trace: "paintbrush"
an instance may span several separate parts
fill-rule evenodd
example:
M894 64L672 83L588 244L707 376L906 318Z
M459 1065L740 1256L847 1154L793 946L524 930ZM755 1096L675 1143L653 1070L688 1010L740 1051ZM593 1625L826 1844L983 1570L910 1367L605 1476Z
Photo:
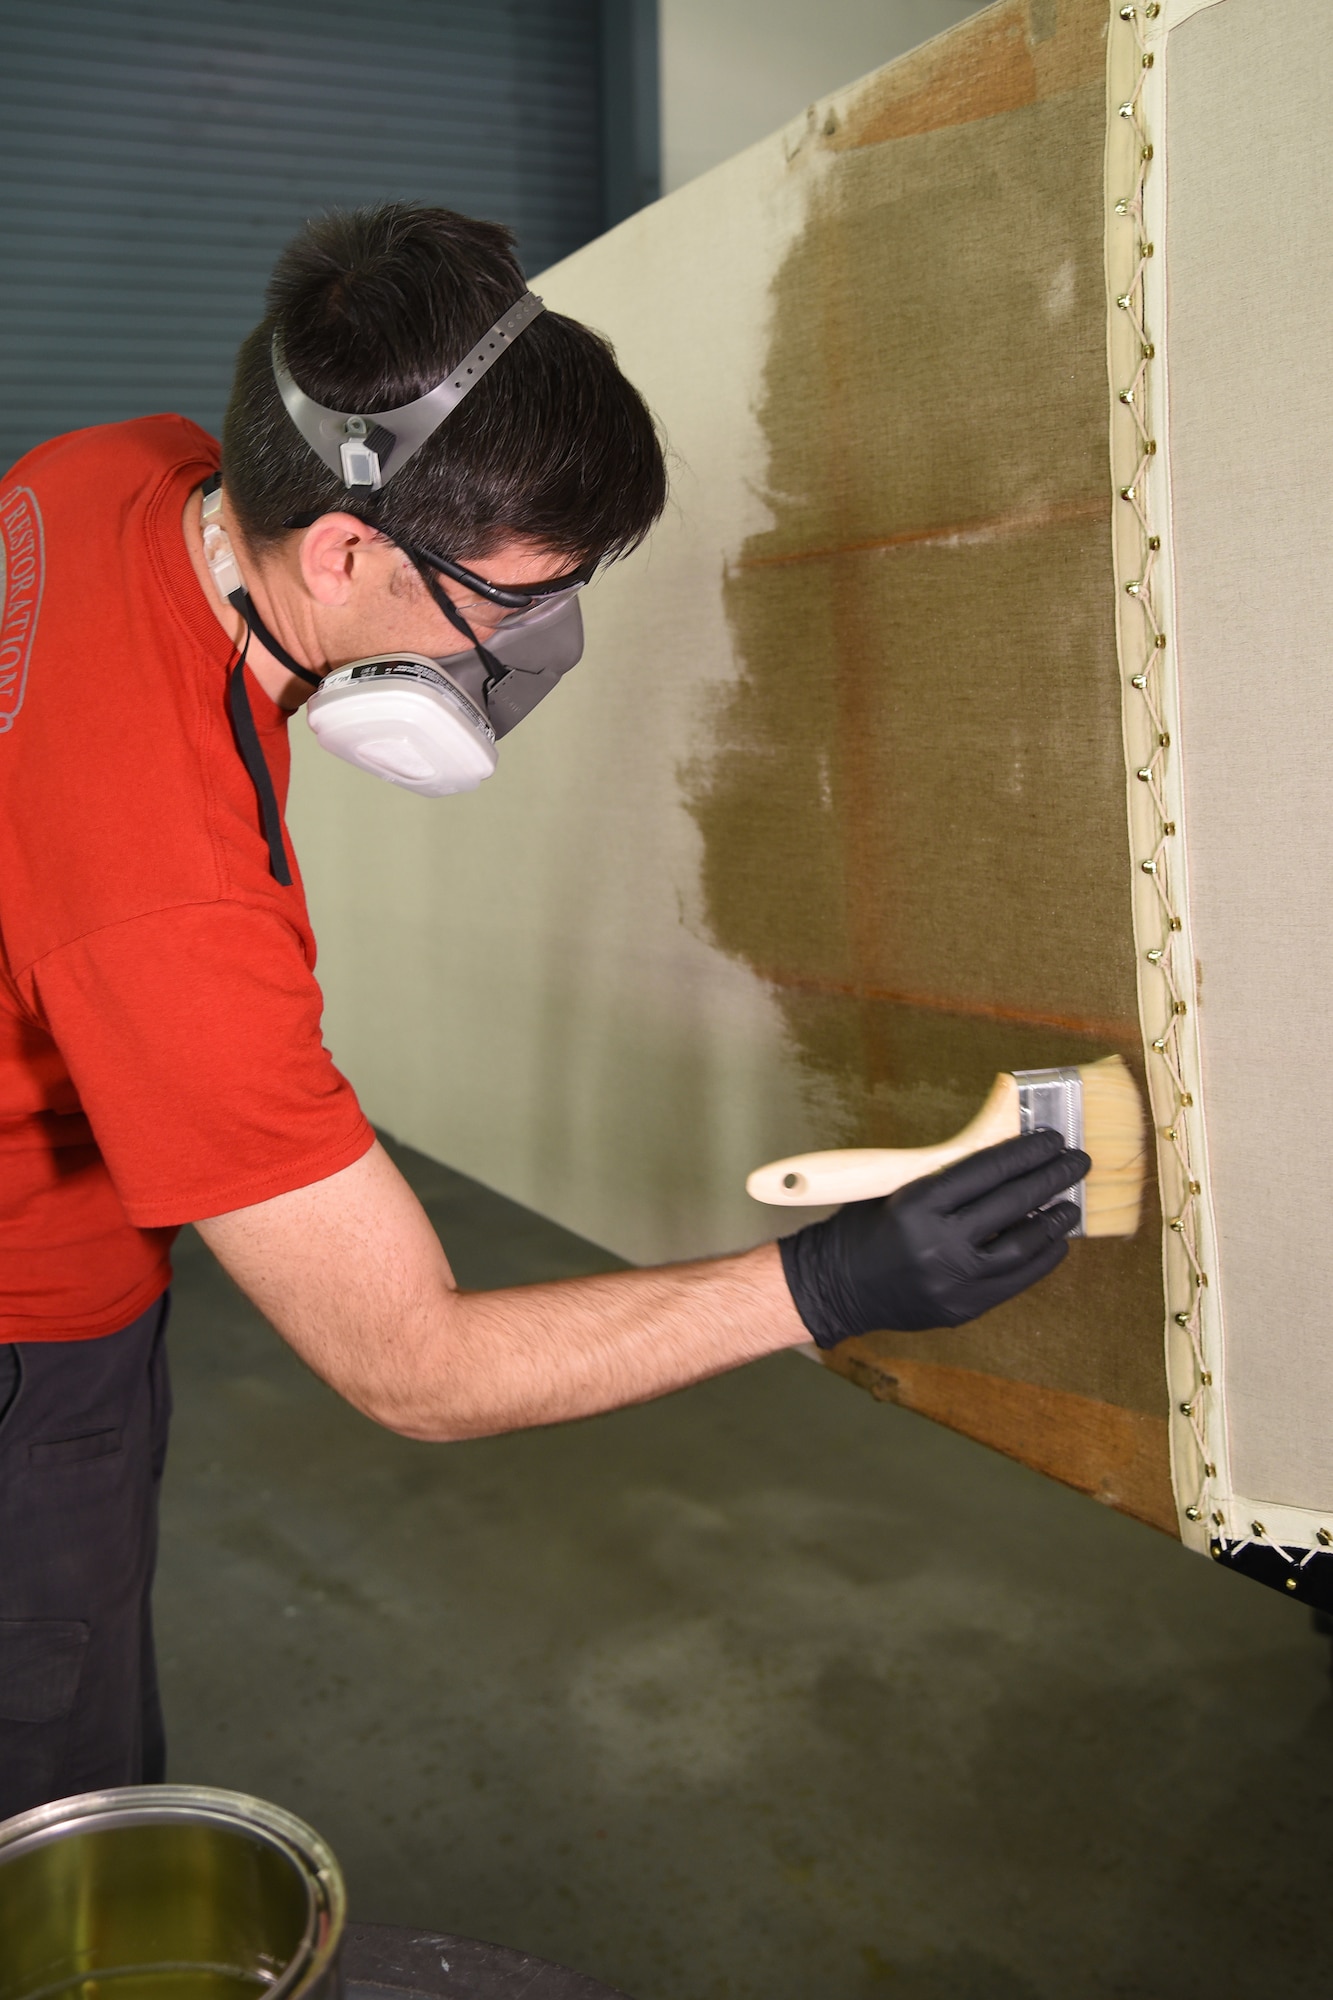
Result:
M1071 1233L1089 1236L1131 1236L1138 1226L1147 1158L1143 1112L1138 1091L1124 1060L1115 1055L1082 1067L1001 1073L978 1116L952 1139L939 1145L909 1149L862 1149L816 1152L777 1161L751 1172L745 1185L752 1198L778 1206L828 1205L882 1196L983 1148L1043 1127L1059 1131L1068 1145L1083 1148L1093 1161L1086 1179L1059 1199L1073 1200L1082 1210L1081 1225Z

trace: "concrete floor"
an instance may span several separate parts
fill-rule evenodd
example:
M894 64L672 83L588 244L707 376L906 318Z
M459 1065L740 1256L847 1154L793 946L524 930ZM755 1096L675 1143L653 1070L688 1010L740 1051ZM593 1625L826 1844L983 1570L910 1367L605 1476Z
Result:
M1333 1722L1328 1653L1299 1608L944 1431L870 1400L797 1356L784 1356L654 1405L564 1429L451 1448L416 1445L373 1429L306 1373L187 1238L181 1243L174 1342L178 1413L168 1482L158 1609L174 1778L258 1791L308 1817L331 1841L347 1869L354 1915L493 1938L581 1967L646 2000L1047 2000L1300 2000L1330 1992L1327 1882L1333 1858ZM613 1260L427 1160L401 1153L466 1285L491 1285L600 1266Z

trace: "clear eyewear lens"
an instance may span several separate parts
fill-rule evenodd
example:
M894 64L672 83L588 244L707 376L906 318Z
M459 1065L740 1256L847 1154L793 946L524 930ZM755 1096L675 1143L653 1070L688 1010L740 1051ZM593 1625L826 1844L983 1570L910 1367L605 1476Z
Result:
M509 614L505 622L510 626L522 623L533 623L562 609L575 599L586 586L580 581L558 592L552 592L538 597L527 607Z
M454 582L448 590L452 603L469 624L490 632L541 622L565 608L585 586L581 580L561 590L535 596L529 605L521 607L505 607ZM440 587L446 587L442 577Z

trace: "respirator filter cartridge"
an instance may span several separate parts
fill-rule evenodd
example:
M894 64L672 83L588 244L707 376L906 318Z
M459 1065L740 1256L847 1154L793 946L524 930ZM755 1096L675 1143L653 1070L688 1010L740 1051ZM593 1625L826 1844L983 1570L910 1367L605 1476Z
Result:
M497 760L495 733L485 714L436 662L415 654L397 653L365 658L328 675L306 707L307 721L322 747L349 763L397 785L427 796L442 796L474 789L495 772Z

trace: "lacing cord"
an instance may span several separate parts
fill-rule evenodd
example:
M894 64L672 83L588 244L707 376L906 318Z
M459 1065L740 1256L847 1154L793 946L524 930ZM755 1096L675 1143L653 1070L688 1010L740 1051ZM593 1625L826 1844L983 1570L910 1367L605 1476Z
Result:
M1140 660L1129 681L1145 710L1152 750L1135 774L1151 800L1157 823L1151 850L1138 861L1139 870L1151 880L1161 920L1160 939L1146 950L1146 959L1161 977L1160 1029L1149 1037L1149 1051L1166 1080L1173 1111L1160 1133L1177 1162L1183 1194L1176 1213L1167 1217L1167 1227L1183 1251L1183 1284L1174 1297L1169 1277L1167 1306L1172 1322L1187 1335L1193 1359L1194 1385L1178 1405L1198 1451L1194 1491L1184 1510L1189 1521L1201 1522L1210 1514L1210 1485L1217 1473L1209 1442L1214 1383L1205 1353L1201 1321L1208 1276L1198 1252L1202 1187L1194 1164L1197 1142L1192 1131L1195 1096L1188 1077L1192 1057L1183 1037L1193 979L1180 959L1183 922L1179 912L1179 869L1173 866L1178 831L1168 801L1166 779L1172 748L1163 686L1169 641L1158 603L1155 578L1161 544L1147 511L1149 474L1159 446L1152 430L1150 396L1156 347L1147 319L1144 278L1155 252L1145 225L1145 189L1155 150L1143 114L1143 90L1155 59L1145 40L1143 24L1160 16L1160 4L1121 6L1119 16L1133 35L1138 59L1133 93L1118 109L1134 130L1135 173L1131 190L1115 203L1115 214L1129 218L1135 230L1132 278L1115 303L1131 322L1137 348L1137 363L1117 397L1133 423L1138 456L1130 482L1117 488L1120 502L1132 509L1140 534L1139 574L1123 587L1142 615ZM1211 1526L1222 1527L1225 1516L1214 1509Z

